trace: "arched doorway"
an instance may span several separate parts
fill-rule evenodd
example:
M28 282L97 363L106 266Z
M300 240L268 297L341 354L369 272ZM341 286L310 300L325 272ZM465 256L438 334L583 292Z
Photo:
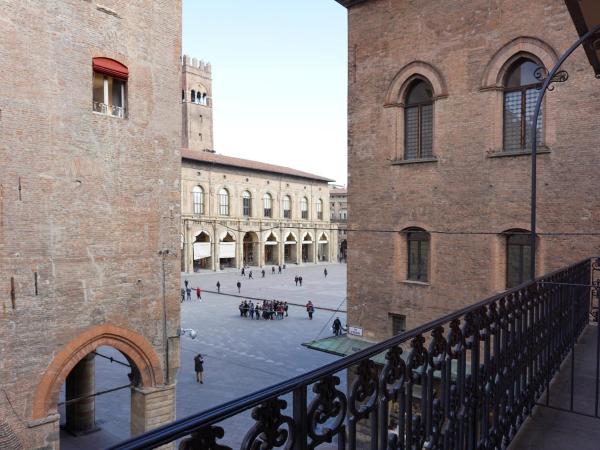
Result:
M284 264L297 263L297 239L294 233L290 232L287 236L284 243Z
M195 273L201 270L211 269L212 265L212 259L211 242L210 237L207 232L201 231L196 237L192 246L193 248L193 269Z
M312 236L310 233L305 233L302 242L302 263L314 262L314 244Z
M246 232L243 238L243 257L242 261L244 266L254 266L258 265L258 252L259 240L257 234L254 232Z
M228 267L231 268L236 266L236 242L234 237L230 232L226 232L221 238L219 244L219 264L221 269Z
M267 238L265 242L265 264L270 265L278 265L279 263L278 246L278 242L277 238L272 231Z
M324 262L329 261L329 241L327 236L326 233L322 233L319 237L318 244L318 261L320 262Z
M122 364L129 366L129 373L124 375L124 385L119 388L128 388L131 394L130 434L134 435L147 431L152 420L164 414L164 409L154 411L151 406L154 402L151 397L161 398L160 394L172 389L172 386L164 386L164 377L159 357L151 344L142 336L130 330L107 324L88 329L64 346L55 356L42 376L34 394L32 408L32 420L39 420L60 412L63 417L62 421L70 432L77 434L84 434L96 428L95 401L97 393L95 371L95 363L98 348L111 348L120 353ZM65 400L59 409L60 390L65 385ZM174 401L171 395L171 414L165 421L171 420L174 413Z

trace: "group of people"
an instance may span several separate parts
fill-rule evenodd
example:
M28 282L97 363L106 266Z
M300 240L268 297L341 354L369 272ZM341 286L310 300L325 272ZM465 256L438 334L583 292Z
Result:
M253 272L248 266L244 266L241 270L241 276L246 276L247 273L249 279L253 279ZM262 267L261 272L262 278L265 278L266 274L266 270ZM282 273L282 267L280 264L277 268L277 273L280 274ZM274 265L271 268L271 273L274 274L276 273L276 269ZM285 269L287 265L283 265L283 269Z
M261 305L258 301L254 304L251 300L249 301L244 300L239 304L240 317L249 317L252 321L253 319L260 320L262 315L263 320L280 320L288 316L288 304L284 301L275 301L263 300Z
M195 291L196 297L199 302L201 299L201 291L200 287L193 288L189 285L189 281L185 279L184 284L185 287L181 287L181 302L187 300L191 301L192 299L192 291Z

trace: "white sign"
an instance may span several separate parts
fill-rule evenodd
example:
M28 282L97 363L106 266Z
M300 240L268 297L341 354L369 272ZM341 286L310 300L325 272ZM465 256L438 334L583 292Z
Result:
M348 333L351 335L356 336L363 336L363 328L350 326L348 329Z
M193 246L193 254L194 260L199 260L203 258L210 257L211 255L210 243L194 243Z

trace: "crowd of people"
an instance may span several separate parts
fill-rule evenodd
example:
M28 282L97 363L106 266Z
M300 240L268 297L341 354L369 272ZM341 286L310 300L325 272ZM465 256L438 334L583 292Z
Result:
M263 320L282 320L283 318L288 316L288 311L289 305L284 301L275 301L263 300L262 303L243 300L239 305L240 317L249 317L252 321L253 319L260 320L262 315Z

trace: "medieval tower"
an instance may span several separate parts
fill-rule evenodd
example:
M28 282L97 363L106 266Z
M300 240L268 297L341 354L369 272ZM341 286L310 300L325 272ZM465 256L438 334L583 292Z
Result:
M182 147L200 151L214 151L213 134L212 83L211 64L185 55L182 59L182 111L183 115L182 138Z

